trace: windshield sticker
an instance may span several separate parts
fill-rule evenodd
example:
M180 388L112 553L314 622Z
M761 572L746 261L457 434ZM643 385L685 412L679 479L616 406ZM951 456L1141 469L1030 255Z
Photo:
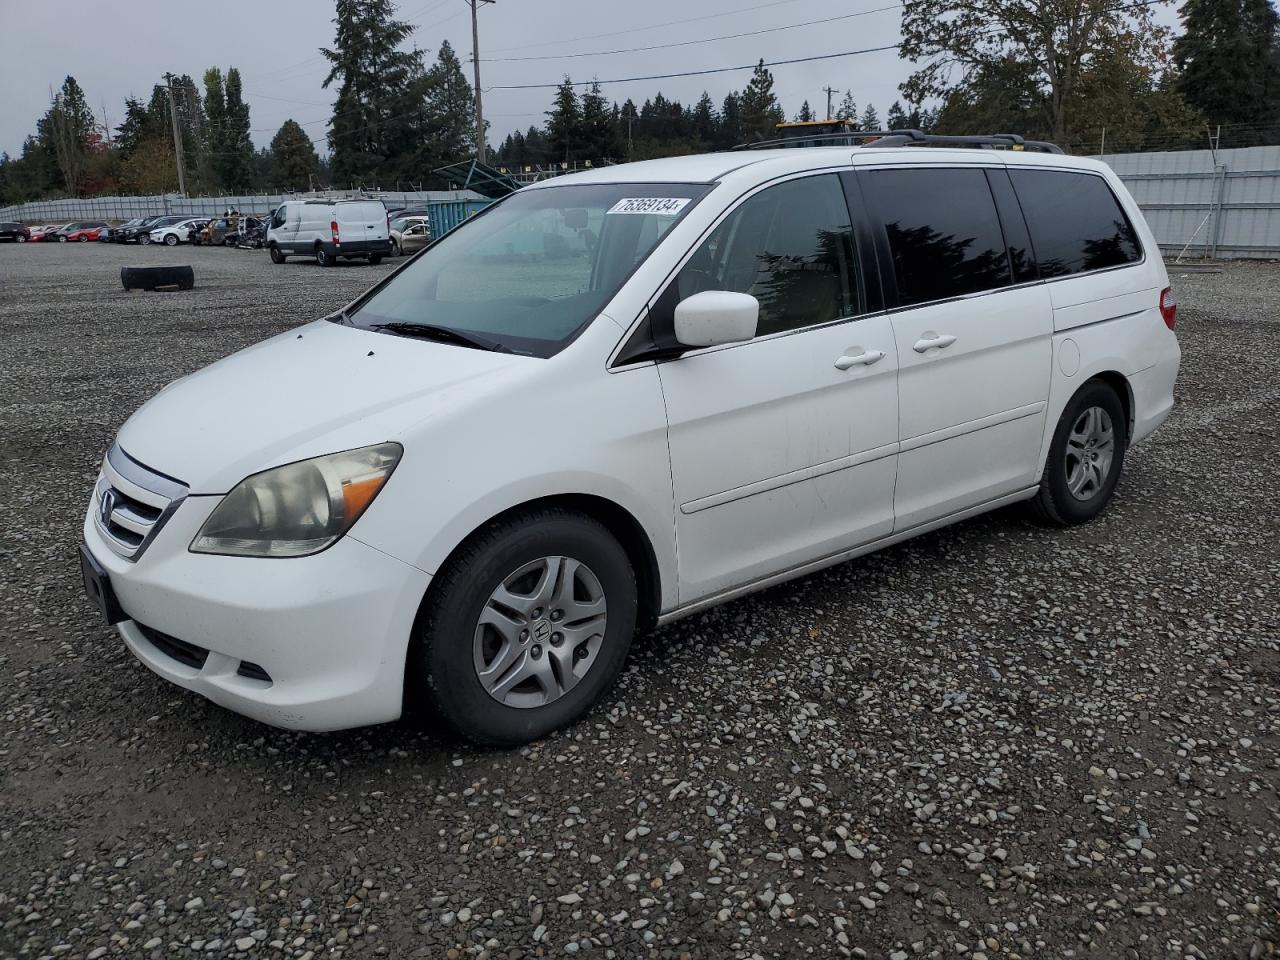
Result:
M689 198L671 198L643 197L641 198L621 198L613 207L608 210L606 214L647 214L665 216L676 216L690 202Z

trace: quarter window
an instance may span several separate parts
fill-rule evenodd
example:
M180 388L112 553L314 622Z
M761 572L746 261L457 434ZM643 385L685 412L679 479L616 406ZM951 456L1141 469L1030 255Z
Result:
M855 267L854 249L848 208L837 176L826 174L784 182L759 192L739 205L706 239L678 275L675 283L679 300L709 289L751 294L760 302L757 337L856 315L863 300Z
M1011 284L1006 245L988 183L982 169L935 169L877 170L866 173L867 190L885 227L897 281L899 305L906 306L973 294Z
M1045 170L1011 170L1010 175L1030 231L1041 278L1051 278L1134 263L1142 257L1133 227L1104 178L1093 174Z

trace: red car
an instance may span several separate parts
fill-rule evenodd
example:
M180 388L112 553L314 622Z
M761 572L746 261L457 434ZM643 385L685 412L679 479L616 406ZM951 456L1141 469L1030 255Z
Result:
M70 225L58 234L57 238L60 242L71 241L85 242L98 240L101 230L106 228L107 224L99 222L88 222L86 223L75 223Z
M66 225L49 225L45 226L39 226L31 228L30 235L30 242L50 242L56 239L55 234L62 229Z

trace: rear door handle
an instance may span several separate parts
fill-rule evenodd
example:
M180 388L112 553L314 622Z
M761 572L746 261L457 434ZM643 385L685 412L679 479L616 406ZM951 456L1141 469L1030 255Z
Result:
M856 353L851 352L859 348L850 348L850 351L838 358L834 366L840 370L847 370L857 365L869 366L884 358L885 351L863 351Z
M916 353L923 353L934 348L942 349L950 346L956 342L956 336L947 334L939 334L927 330L913 346Z

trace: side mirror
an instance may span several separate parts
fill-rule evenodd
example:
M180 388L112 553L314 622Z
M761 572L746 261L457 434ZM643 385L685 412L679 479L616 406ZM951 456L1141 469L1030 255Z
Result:
M759 301L752 295L734 292L709 290L695 294L679 302L674 310L674 326L676 338L683 346L700 347L747 341L755 337L759 311Z

